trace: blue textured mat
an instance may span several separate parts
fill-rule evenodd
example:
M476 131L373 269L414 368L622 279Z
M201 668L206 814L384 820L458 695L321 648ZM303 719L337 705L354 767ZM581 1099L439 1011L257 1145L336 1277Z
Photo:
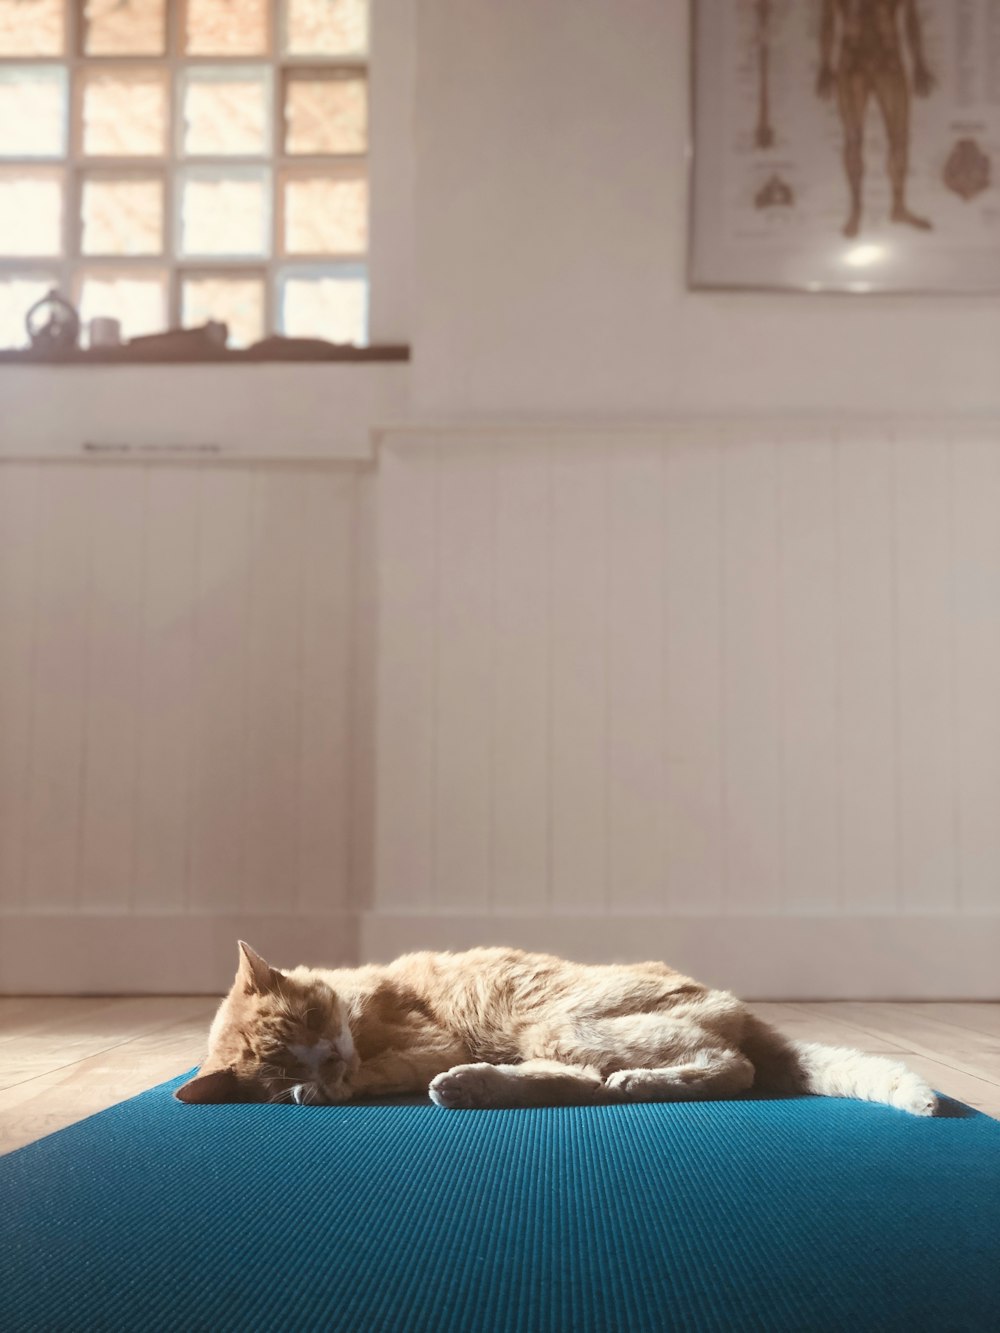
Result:
M608 1333L612 1330L809 1330L1000 1330L1000 1124L953 1103L946 1117L923 1121L880 1106L820 1099L518 1111L445 1112L428 1104L332 1108L180 1105L170 1097L171 1082L0 1160L0 1326L5 1330L308 1330Z

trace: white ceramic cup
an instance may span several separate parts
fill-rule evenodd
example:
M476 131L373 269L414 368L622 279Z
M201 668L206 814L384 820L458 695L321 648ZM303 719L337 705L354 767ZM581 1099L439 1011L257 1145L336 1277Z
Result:
M118 347L121 342L121 325L117 319L109 317L95 317L89 321L90 346L94 348L103 347Z

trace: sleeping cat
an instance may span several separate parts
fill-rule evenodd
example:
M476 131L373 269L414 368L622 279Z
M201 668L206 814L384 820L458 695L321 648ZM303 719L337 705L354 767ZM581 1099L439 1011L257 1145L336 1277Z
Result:
M445 1108L483 1108L727 1098L747 1091L806 1092L886 1103L917 1115L934 1115L937 1097L925 1082L901 1064L852 1050L790 1040L765 1023L730 993L710 989L660 963L591 966L506 948L482 948L463 953L414 953L389 964L334 970L299 967L287 972L272 967L243 941L234 985L217 1012L209 1034L208 1055L199 1073L175 1092L186 1103L254 1102L341 1103L355 1098L428 1092L434 1102Z

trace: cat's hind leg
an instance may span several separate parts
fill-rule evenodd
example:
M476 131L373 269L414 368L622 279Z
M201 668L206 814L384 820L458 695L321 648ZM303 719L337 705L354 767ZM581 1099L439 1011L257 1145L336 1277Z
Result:
M479 1109L592 1104L605 1099L604 1084L598 1070L585 1066L574 1066L537 1058L513 1066L479 1063L458 1065L436 1076L430 1083L429 1095L437 1105L450 1109Z
M609 1100L638 1102L681 1101L701 1099L722 1099L734 1096L750 1088L754 1080L755 1070L750 1061L737 1051L719 1048L702 1048L683 1063L662 1067L626 1069L610 1074L604 1082Z
M558 1061L564 1064L594 1066L606 1077L621 1071L688 1066L702 1050L732 1050L739 1047L744 1020L741 1006L735 1000L720 1012L711 1010L703 1000L696 1008L668 1013L657 1011L624 1014L613 1017L580 1018L557 1027L531 1029L522 1037L523 1056Z

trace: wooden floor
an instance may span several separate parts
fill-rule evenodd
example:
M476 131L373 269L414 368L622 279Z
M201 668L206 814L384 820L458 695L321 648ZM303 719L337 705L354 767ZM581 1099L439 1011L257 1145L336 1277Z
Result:
M197 1065L217 999L211 997L61 998L0 998L0 1151L10 1151ZM927 1003L921 1004L837 1002L754 1004L755 1011L795 1037L848 1046L905 1060L937 1089L1000 1119L1000 1003Z

